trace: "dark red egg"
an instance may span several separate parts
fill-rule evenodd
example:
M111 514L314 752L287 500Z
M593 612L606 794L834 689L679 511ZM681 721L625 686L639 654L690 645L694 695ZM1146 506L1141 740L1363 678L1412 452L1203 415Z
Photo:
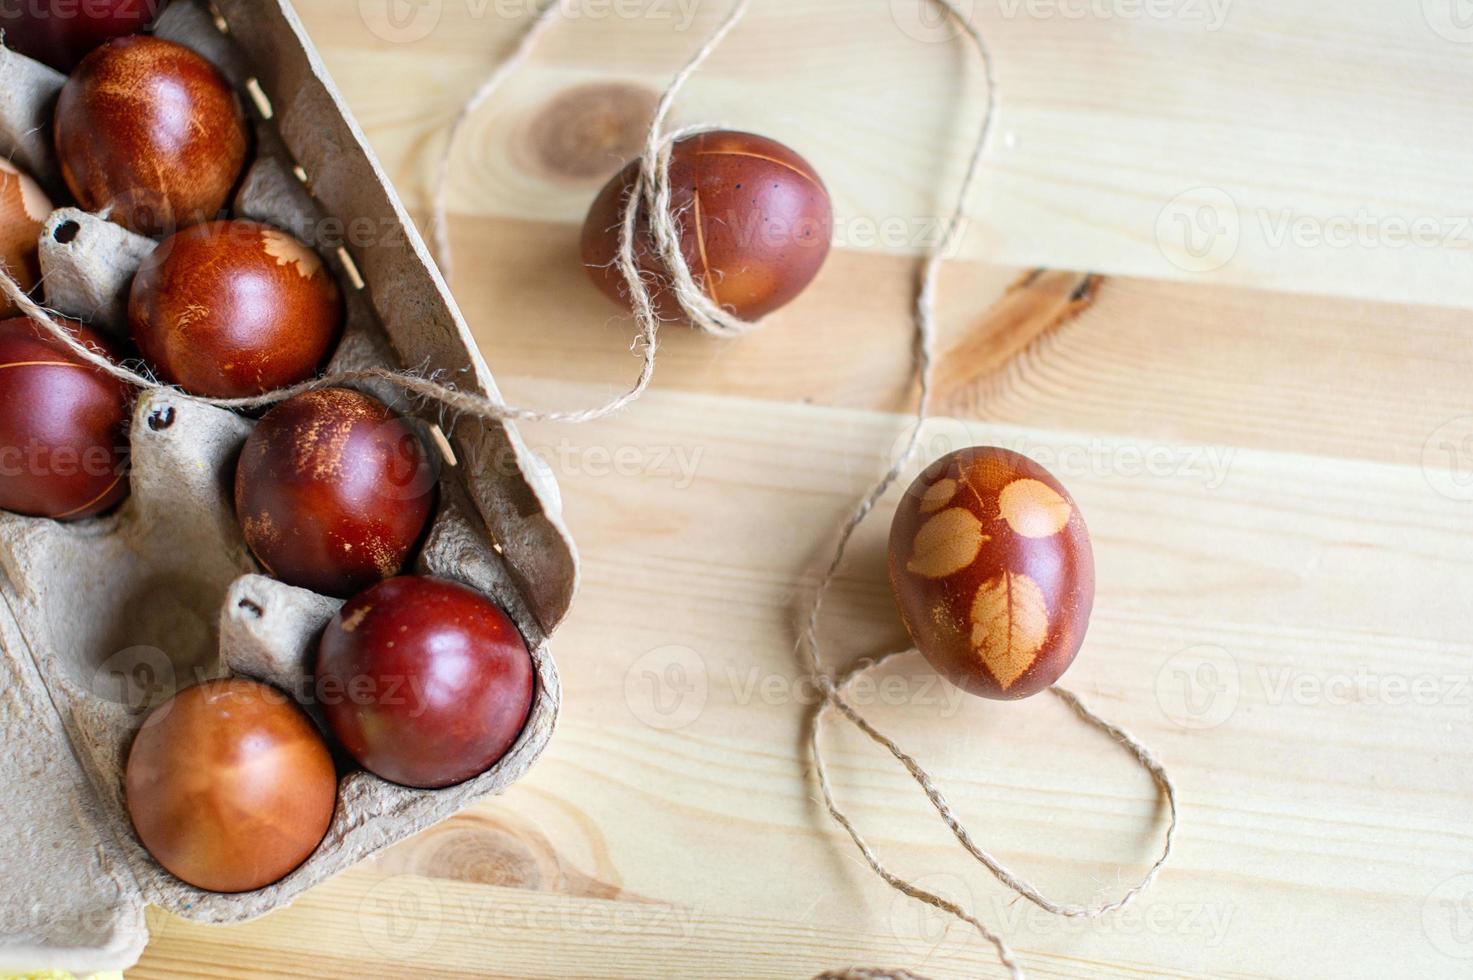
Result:
M399 574L424 531L434 506L436 479L427 454L416 432L383 403L351 389L329 388L298 395L271 409L247 439L236 470L235 497L237 513L247 543L271 575L289 584L345 598L375 583Z
M0 321L0 509L31 516L76 520L104 513L127 497L128 422L133 393L125 384L88 364L26 317ZM111 358L113 353L99 336L80 324L66 323L65 327L88 348Z
M10 0L0 4L0 30L4 30L6 46L67 74L90 52L107 41L139 32L148 26L168 0Z
M743 319L756 320L789 303L815 278L829 252L833 222L830 198L822 180L806 160L781 143L746 132L716 131L693 135L673 144L669 170L673 212L678 218L682 254L693 277L715 303ZM639 171L639 160L632 161L603 188L591 207L582 232L582 260L595 284L616 302L628 306L626 281L616 265L625 204ZM662 318L679 320L684 314L668 289L668 271L655 250L642 204L635 243L637 264L656 285L655 303Z
M465 781L489 769L513 746L528 719L535 689L534 667L525 641L507 614L481 593L446 579L403 577L381 582L349 601L329 624L321 640L316 665L317 693L336 739L365 769L387 780L416 788L439 788Z
M126 805L134 828L146 850L168 871L189 884L209 891L233 893L255 890L278 881L302 864L320 844L330 826L336 802L336 771L325 742L304 712L283 693L254 681L240 678L202 683L181 692L152 711L133 741L125 773Z
M40 281L39 240L44 225L52 211L51 202L33 179L18 170L7 160L0 158L0 263L24 291L31 292ZM14 316L19 312L7 298L0 294L0 318Z
M196 395L223 398L250 397L316 377L334 347L344 319L342 298L334 278L315 252L285 232L251 221L220 221L192 227L165 240L143 263L134 280L129 300L129 319L134 341L160 377Z
M892 587L904 622L918 649L940 673L968 692L993 699L1019 699L1052 685L1072 663L1084 639L1094 596L1094 567L1089 535L1077 506L1063 486L1046 470L1028 458L1005 449L984 447L959 450L933 463L913 483L897 508L889 538L889 568Z
M136 232L156 237L221 215L240 176L247 154L248 134L240 103L227 81L209 62L186 47L153 37L135 36L112 41L87 55L63 87L55 112L55 141L65 182L84 210L108 213L112 220Z

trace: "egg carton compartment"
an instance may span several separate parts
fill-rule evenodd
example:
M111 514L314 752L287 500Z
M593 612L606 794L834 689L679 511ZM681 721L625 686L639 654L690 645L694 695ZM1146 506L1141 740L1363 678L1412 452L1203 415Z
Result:
M195 889L165 872L137 842L124 806L123 773L132 737L150 707L198 680L233 674L255 677L294 695L321 727L310 675L317 639L342 602L266 578L244 543L231 500L235 461L255 422L170 389L140 393L133 412L131 494L115 512L72 525L0 513L0 731L12 751L0 756L0 814L11 832L0 836L0 971L56 968L82 973L131 965L147 942L142 909L149 902L198 921L240 921L284 905L311 885L511 784L524 774L551 738L562 694L547 640L567 612L578 582L577 556L562 520L556 484L509 424L441 413L386 382L361 386L409 418L441 461L437 512L413 570L463 581L494 598L514 620L532 651L538 684L531 715L515 746L489 771L458 786L432 791L408 789L355 769L340 770L337 810L325 840L303 865L276 885L229 896ZM153 32L206 55L233 83L254 126L253 154L234 196L231 213L286 229L315 248L338 279L345 302L345 330L327 372L384 366L422 371L466 391L495 395L494 383L430 258L285 0L174 0ZM119 338L127 337L127 295L133 275L157 243L85 211L62 205L50 217L39 240L45 304ZM50 139L50 114L65 76L0 47L0 151L66 205ZM377 229L372 241L323 242L323 231L356 219Z

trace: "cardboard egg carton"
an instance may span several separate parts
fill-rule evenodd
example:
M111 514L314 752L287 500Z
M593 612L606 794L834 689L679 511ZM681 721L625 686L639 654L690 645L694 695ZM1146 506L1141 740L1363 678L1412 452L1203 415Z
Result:
M124 806L122 776L131 739L149 707L199 679L234 674L256 677L297 696L312 714L310 668L318 635L342 603L262 576L241 536L232 507L233 463L254 422L169 389L140 394L132 419L132 494L112 515L70 525L0 513L0 796L0 972L57 969L83 973L132 965L147 940L142 909L150 902L189 919L235 922L268 912L388 844L410 836L518 780L547 745L559 711L560 685L547 640L568 610L578 579L577 556L562 520L556 485L509 425L466 417L442 418L437 406L411 403L389 384L370 391L416 421L429 446L443 445L438 513L415 570L458 579L494 597L517 623L533 653L539 683L529 723L510 752L488 772L464 784L437 791L411 790L354 770L340 778L337 810L327 837L305 864L277 884L246 894L224 895L197 890L166 873L137 842ZM329 370L375 366L410 367L474 392L495 393L494 383L440 276L286 0L217 0L215 7L175 0L155 32L203 53L232 80L256 126L255 150L232 213L283 227L314 245L337 274L346 299L347 328ZM133 273L155 244L95 215L64 207L52 215L40 240L46 305L120 335L126 332L126 296ZM49 136L50 113L64 76L11 52L0 49L0 151L64 200ZM374 238L336 248L317 239L327 217L372 223Z

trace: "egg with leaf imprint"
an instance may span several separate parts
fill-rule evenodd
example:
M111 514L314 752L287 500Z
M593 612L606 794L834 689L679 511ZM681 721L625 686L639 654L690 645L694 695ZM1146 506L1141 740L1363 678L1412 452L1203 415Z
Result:
M889 572L897 604L913 641L932 666L962 689L979 696L1004 700L1024 698L1051 686L1074 661L1085 635L1094 595L1093 555L1085 523L1072 497L1046 469L1024 456L1002 448L974 447L951 453L932 464L913 482L896 511L889 540Z

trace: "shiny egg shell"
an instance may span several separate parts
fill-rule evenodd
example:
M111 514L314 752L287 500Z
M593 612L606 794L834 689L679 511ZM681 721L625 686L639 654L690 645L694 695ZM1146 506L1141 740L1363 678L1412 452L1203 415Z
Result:
M237 466L235 488L236 511L248 546L273 576L289 584L344 598L401 572L432 514L436 490L435 473L428 454L410 425L377 399L350 389L326 388L303 393L277 405L263 418L245 444Z
M694 279L715 304L747 320L757 320L796 298L817 275L830 250L833 220L829 192L813 167L792 149L774 140L741 131L711 131L688 136L672 145L669 167L671 208L680 230L682 255ZM580 247L584 264L595 285L614 301L628 306L627 284L617 264L625 204L637 178L640 161L635 159L616 175L597 196L585 220ZM646 213L640 210L635 259L655 289L651 297L663 319L680 319L684 314L670 289L666 265L656 252Z
M151 712L131 745L125 772L125 804L140 842L163 867L185 882L208 891L234 893L255 890L279 880L304 862L320 844L331 823L337 799L336 771L326 744L307 715L284 693L246 678L209 681L183 690Z
M127 385L89 364L27 317L0 321L0 509L30 516L72 521L98 515L113 508L127 496L128 424L133 394ZM115 354L104 339L79 323L57 321L89 350L115 360Z
M530 715L536 690L536 670L524 638L508 614L489 597L451 580L405 575L379 583L351 599L327 626L320 641L315 670L318 700L340 745L369 772L400 785L429 789L446 787L472 778L489 769L514 746Z
M239 100L227 81L210 62L184 46L148 36L132 36L111 41L86 56L65 84L56 104L54 135L64 181L84 210L107 213L112 220L133 231L156 237L218 216L226 206L246 160L249 136Z
M331 273L314 250L287 233L257 222L237 220L196 225L165 240L142 264L132 284L129 300L129 324L138 349L163 379L199 396L226 398L248 397L314 378L333 350L344 318L342 296Z
M1089 536L1079 509L1067 491L1049 472L1028 458L1001 448L979 447L956 451L929 466L908 490L896 511L889 540L889 574L900 613L917 648L940 673L968 692L988 698L1009 700L1027 697L1053 684L1073 662L1085 636L1094 596L1094 566Z

